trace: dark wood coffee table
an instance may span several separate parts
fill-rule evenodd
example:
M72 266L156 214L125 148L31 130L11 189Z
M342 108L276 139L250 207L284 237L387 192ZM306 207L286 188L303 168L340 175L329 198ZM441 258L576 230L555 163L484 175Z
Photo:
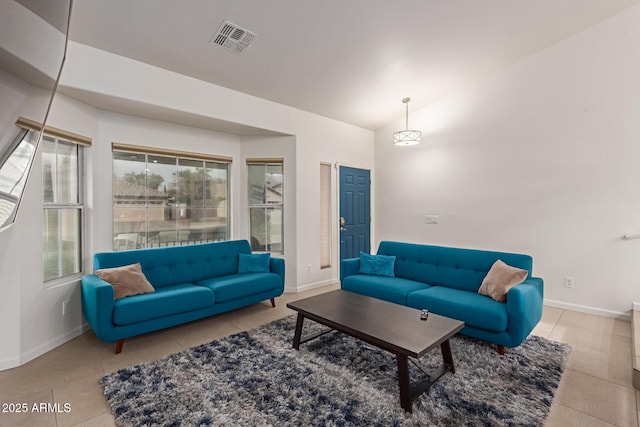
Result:
M426 321L420 319L420 310L415 309L343 290L336 290L330 292L288 303L287 306L298 313L293 346L298 351L301 343L311 340L329 332L336 330L361 340L396 355L397 363L401 407L408 412L412 412L412 400L426 390L447 371L454 373L455 369L450 346L449 339L464 327L464 322L430 313ZM441 349L444 363L417 384L411 386L409 376L408 357L419 358L438 345ZM325 325L330 328L317 333L302 337L303 322L306 318Z

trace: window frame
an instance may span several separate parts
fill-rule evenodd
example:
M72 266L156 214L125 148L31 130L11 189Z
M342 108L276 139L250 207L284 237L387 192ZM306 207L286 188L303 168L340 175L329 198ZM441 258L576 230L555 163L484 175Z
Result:
M247 172L247 195L249 231L251 249L255 252L269 252L284 255L285 251L285 178L284 158L246 158ZM258 167L256 166L264 167L264 182L266 183L267 171L269 166L278 166L281 168L282 186L281 194L279 203L271 203L264 201L261 203L252 203L251 196L251 189L252 185L251 178L251 167ZM265 225L265 239L264 248L256 247L253 240L254 235L252 228L252 209L263 209L265 213L265 218L269 209L279 209L281 213L280 236L280 248L274 250L272 244L267 242L267 231Z
M84 274L85 234L86 236L85 221L85 201L86 197L85 172L85 156L84 145L61 137L45 133L41 139L42 152L40 153L41 159L43 158L45 144L50 143L49 139L53 140L56 148L55 155L56 161L58 158L58 148L60 143L75 145L77 162L76 169L76 202L47 202L44 197L45 185L42 186L43 192L43 280L44 286L53 286L79 278ZM58 231L58 275L53 278L47 279L45 272L46 267L47 251L45 235L45 229L47 221L47 213L53 210L60 212L64 210L78 210L78 218L77 229L79 242L78 253L78 271L68 274L63 274L62 269L62 265L63 259L60 255L62 240L60 237L62 216L58 215L58 222L56 230ZM42 168L44 169L44 161L41 160ZM43 182L45 178L45 171L43 170ZM57 172L56 178L60 177Z
M333 213L332 192L333 177L332 170L332 163L322 162L320 164L320 200L319 198L320 208L320 269L328 269L332 267L332 223L333 225L332 217Z

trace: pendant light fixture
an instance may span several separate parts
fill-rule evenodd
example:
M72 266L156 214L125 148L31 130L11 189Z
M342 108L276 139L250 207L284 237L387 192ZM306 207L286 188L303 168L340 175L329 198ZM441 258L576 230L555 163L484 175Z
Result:
M393 135L393 139L394 145L401 146L407 146L419 144L421 141L421 132L417 130L410 130L408 126L408 104L411 98L405 98L401 101L406 105L406 115L405 130L396 132Z

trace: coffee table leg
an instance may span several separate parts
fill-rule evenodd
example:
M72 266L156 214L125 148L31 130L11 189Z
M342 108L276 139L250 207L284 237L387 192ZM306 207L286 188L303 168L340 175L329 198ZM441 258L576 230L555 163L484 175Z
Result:
M301 341L301 337L304 319L304 316L300 313L298 313L297 318L296 326L294 335L293 346L294 349L299 350L299 346Z
M408 355L396 354L397 361L398 375L400 398L401 407L407 412L412 413L412 400L410 388L410 384L408 362Z
M449 340L447 340L442 343L441 344L441 349L443 357L443 360L445 364L448 368L450 372L455 373L455 369Z

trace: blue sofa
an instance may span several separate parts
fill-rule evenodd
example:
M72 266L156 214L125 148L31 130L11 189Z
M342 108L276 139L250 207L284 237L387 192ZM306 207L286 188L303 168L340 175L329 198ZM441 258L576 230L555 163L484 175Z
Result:
M528 255L397 242L384 241L379 244L377 255L396 256L393 268L393 277L359 273L359 258L341 260L341 285L343 289L419 309L427 309L434 313L463 321L465 325L461 333L497 344L498 353L503 354L505 347L515 347L521 344L541 319L543 304L543 280L532 276L532 258ZM493 264L498 258L510 266L526 270L528 274L524 282L509 289L506 302L499 302L478 292L479 287Z
M214 243L99 253L94 255L94 270L117 267L140 263L142 271L155 290L154 292L130 296L114 300L114 287L94 274L85 275L82 279L82 304L84 316L99 338L106 343L116 342L116 353L121 352L124 339L236 309L269 299L275 308L275 297L281 296L284 290L285 268L284 260L279 258L269 258L269 272L238 273L240 254L252 254L247 240L237 240Z

